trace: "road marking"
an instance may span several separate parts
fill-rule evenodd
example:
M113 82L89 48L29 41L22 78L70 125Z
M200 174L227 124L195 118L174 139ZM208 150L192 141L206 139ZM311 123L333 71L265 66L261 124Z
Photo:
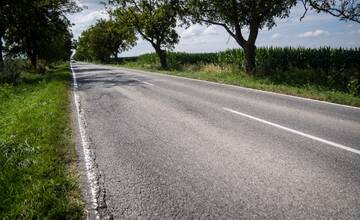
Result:
M83 111L81 108L80 103L80 99L76 91L78 88L77 80L76 79L76 75L73 69L71 63L70 65L71 70L73 76L74 98L77 114L79 128L82 147L83 149L84 157L86 168L86 173L89 183L90 190L91 192L91 197L92 207L96 216L96 219L100 219L100 217L98 211L97 212L98 206L97 193L99 192L98 179L94 169L95 169L95 165L93 160L91 157L91 152L88 139L86 133L84 126L86 122L82 113Z
M313 99L298 96L285 94L257 89L245 87L237 85L226 84L215 82L204 80L190 78L179 76L166 74L162 73L146 71L142 70L128 68L122 67L116 67L105 65L101 65L110 68L124 70L132 72L137 72L139 73L156 75L164 77L177 78L182 79L199 82L211 84L218 85L240 89L257 92L270 94L280 96L291 98L308 101L318 103L348 108L358 110L360 110L360 108L358 107L341 104L324 101Z
M154 86L154 85L148 82L140 80L135 78L131 78L131 80L134 80L147 85Z
M267 121L263 119L259 118L243 113L227 108L224 107L223 109L227 111L235 114L240 115L247 118L252 119L265 124L284 130L301 136L327 144L332 146L338 148L354 153L360 155L360 150L355 149L330 141L324 139L308 134L290 128L274 123Z

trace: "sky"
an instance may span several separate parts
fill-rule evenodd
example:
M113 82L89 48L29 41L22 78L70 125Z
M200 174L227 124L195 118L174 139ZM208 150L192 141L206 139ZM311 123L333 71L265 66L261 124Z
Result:
M308 12L305 18L300 22L300 18L304 11L303 6L299 5L292 9L289 17L285 19L277 20L277 25L270 30L266 29L260 31L256 43L257 47L268 47L272 46L277 47L283 47L287 46L298 47L310 47L314 48L327 46L334 47L360 47L360 24L348 21L341 21L337 18L327 14L319 14L313 11ZM239 48L238 44L229 35L222 27L201 25L195 24L186 29L178 27L177 31L180 36L180 40L173 51L192 52L214 52L221 51L232 48ZM73 25L72 29L75 39L79 37L81 32L96 22L97 19L108 19L105 9L105 5L101 4L101 0L76 0L81 7L86 7L79 13L73 14L68 16ZM120 56L135 56L154 51L150 44L139 37L137 45L130 50Z

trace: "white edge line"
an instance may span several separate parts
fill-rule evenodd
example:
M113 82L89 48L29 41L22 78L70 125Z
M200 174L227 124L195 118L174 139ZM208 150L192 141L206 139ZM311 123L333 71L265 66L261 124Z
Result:
M96 219L101 219L97 210L98 206L97 195L98 189L99 191L97 184L97 177L94 171L94 167L93 161L91 157L91 152L89 144L84 126L85 122L80 105L80 100L78 95L76 92L78 86L76 78L76 75L73 69L71 64L70 63L70 68L72 72L73 78L73 83L74 91L73 91L77 114L79 128L82 147L83 149L84 157L86 168L86 173L91 193L91 204L96 216Z
M346 105L335 103L324 101L313 99L302 97L291 95L284 94L268 91L261 90L257 89L240 86L237 85L225 84L215 82L204 80L190 78L178 76L167 74L160 73L147 71L137 69L133 69L124 67L109 66L117 69L123 69L133 71L138 71L147 74L152 74L177 78L183 79L200 82L213 84L218 85L226 86L235 88L253 91L257 91L258 92L271 94L281 96L293 98L303 100L332 105L336 106L349 108L353 109L360 110L360 107L358 107ZM109 67L108 65L104 65L102 66L107 66ZM100 64L95 64L98 65Z
M252 119L265 124L284 130L301 136L327 144L332 146L338 148L354 153L360 155L360 150L354 149L337 143L320 138L315 136L298 131L281 125L267 121L263 119L259 118L243 113L227 108L224 107L223 109L227 111L235 114L240 115L247 118Z

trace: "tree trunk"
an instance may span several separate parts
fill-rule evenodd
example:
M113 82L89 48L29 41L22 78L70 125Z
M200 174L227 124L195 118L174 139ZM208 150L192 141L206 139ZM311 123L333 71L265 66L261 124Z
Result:
M160 61L160 63L162 68L165 69L168 67L167 62L166 56L166 52L162 50L161 51L159 55Z
M256 46L254 44L250 44L248 43L244 49L245 57L245 70L247 74L252 75L255 73L255 68L256 62L255 64L256 50Z
M27 36L26 37L26 42L27 46L26 49L27 57L29 58L34 69L37 69L37 55L36 40L32 40L34 39L30 36L32 36L34 35L31 35Z
M5 33L5 29L1 27L0 30L0 70L2 70L4 66L3 51L3 37Z
M155 49L158 56L160 60L161 68L166 69L168 66L167 67L166 51L161 49L160 47L156 47Z
M31 63L31 64L35 70L36 68L37 70L37 55L34 53L30 53L29 55Z
M0 70L2 70L4 66L3 53L3 46L2 37L0 37Z
M234 27L234 32L230 29L225 26L225 27L228 32L236 41L242 48L244 50L245 60L245 69L246 73L250 75L254 75L255 73L256 61L256 48L255 43L258 35L260 24L258 17L256 15L256 11L257 10L253 11L253 17L251 23L250 21L249 30L249 35L247 40L245 40L242 34L241 25L240 25L238 20L235 20ZM234 1L234 4L236 4L236 1ZM235 19L237 16L236 14Z
M115 63L118 63L118 52L116 51L117 52L113 52L114 60Z

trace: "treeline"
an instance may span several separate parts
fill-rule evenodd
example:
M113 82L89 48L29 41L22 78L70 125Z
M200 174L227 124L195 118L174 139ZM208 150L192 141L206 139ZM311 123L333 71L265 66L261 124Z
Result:
M65 17L66 13L78 12L79 8L74 0L2 0L0 4L0 69L3 73L0 72L0 78L8 71L12 72L15 71L6 65L13 66L13 60L25 59L30 61L31 65L35 69L39 67L39 60L45 64L60 60L68 60L71 54L72 42L72 34L69 29L70 25L70 21Z
M113 20L107 21L103 20L99 20L96 24L92 26L88 29L83 32L77 44L77 50L75 55L75 59L80 60L94 61L109 62L111 57L117 60L120 53L127 50L133 46L134 46L136 42L135 30L125 25L122 25Z
M180 25L187 27L193 24L217 25L225 29L230 36L234 39L242 50L243 59L241 59L243 69L249 74L254 74L259 70L255 67L257 63L256 56L259 52L256 48L256 40L260 30L266 28L270 29L275 25L277 20L288 17L292 8L298 4L302 4L304 8L304 13L300 20L305 16L307 11L314 10L318 12L328 13L341 19L356 22L360 22L360 4L356 4L351 0L306 0L302 1L292 0L277 0L273 1L255 0L243 0L239 1L229 0L108 0L108 8L110 22L100 21L82 34L77 45L76 58L83 60L98 60L103 62L115 57L121 52L131 48L134 44L135 35L140 37L151 44L155 52L159 59L162 68L167 68L168 64L167 51L171 51L179 41L179 36L175 28ZM121 42L125 42L126 47L119 44L110 45L108 40L118 34L119 30L126 30L125 32L130 34L123 34L116 37ZM106 25L117 27L115 28L105 28ZM246 28L248 32L247 37L244 35ZM104 49L98 45L110 48Z
M352 48L348 49L338 48L320 48L316 49L306 48L276 48L270 47L268 48L258 48L256 62L258 75L270 79L275 83L285 83L296 86L311 85L315 85L349 93L356 95L360 95L360 48ZM179 71L191 69L196 70L203 66L211 64L233 71L241 70L245 58L244 51L240 49L234 49L215 53L195 53L173 52L168 52L168 64L170 69ZM137 66L151 67L159 65L159 59L155 53L151 53L135 57L124 57L120 62L128 64L134 63ZM112 60L112 62L119 62L119 60Z

